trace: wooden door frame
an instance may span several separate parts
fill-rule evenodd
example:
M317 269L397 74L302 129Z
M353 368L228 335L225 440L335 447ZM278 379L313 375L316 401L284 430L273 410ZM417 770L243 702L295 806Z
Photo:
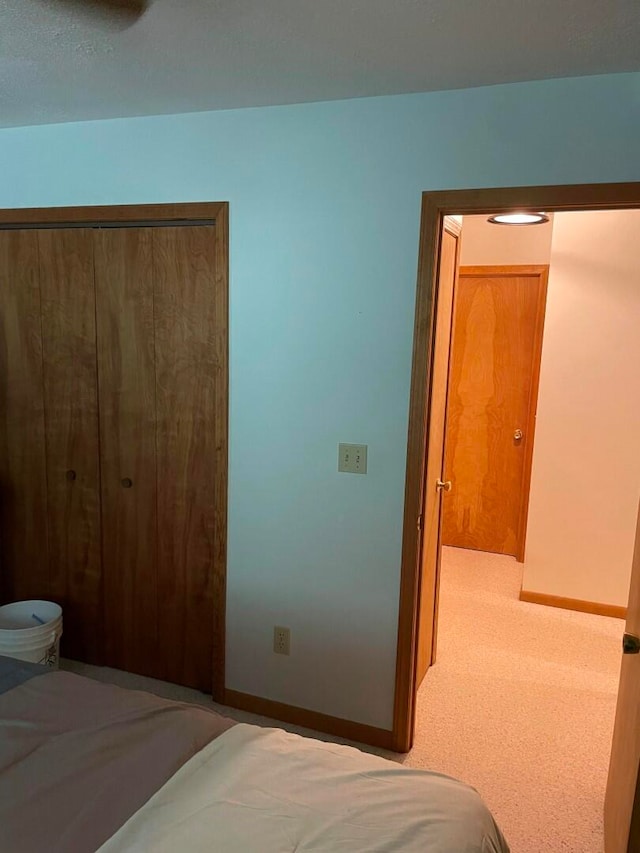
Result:
M213 628L212 693L214 700L222 702L225 694L226 592L227 558L228 446L228 303L229 281L229 202L196 202L192 203L104 206L82 206L55 208L29 208L0 210L0 229L18 228L56 228L98 225L117 227L169 224L177 226L204 223L214 224L216 286L214 295L216 326L214 333L216 364L216 411L214 425L214 442L215 446L214 475L215 512L214 525L214 558L212 570L214 613Z
M443 220L446 215L494 214L520 210L559 212L640 208L640 182L626 183L563 185L446 190L422 193L422 201L409 410L397 645L394 709L392 737L393 748L400 752L407 752L413 744L416 704L416 661L419 606L419 574L422 542L417 523L422 511L424 472L430 412L430 393L438 267Z

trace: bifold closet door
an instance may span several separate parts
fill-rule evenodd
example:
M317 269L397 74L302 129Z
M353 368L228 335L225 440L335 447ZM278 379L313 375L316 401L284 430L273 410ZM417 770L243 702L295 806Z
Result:
M101 663L103 634L102 617L99 448L96 353L95 304L92 231L88 229L52 229L37 231L41 301L43 373L46 450L47 509L46 517L49 547L49 596L63 606L64 619L63 652L65 656L94 663Z
M99 472L93 252L91 231L82 229L28 230L0 230L0 316L2 364L0 377L0 535L2 599L50 598L62 605L64 618L63 655L100 663L101 626Z
M96 293L101 449L104 614L105 618L105 663L110 666L162 678L158 645L156 423L152 229L96 229L93 233Z
M48 544L46 517L47 503L42 346L42 330L38 254L38 232L31 230L0 230L0 587L4 601L44 596L48 593L49 573Z
M215 285L214 226L159 227L153 230L157 423L158 521L158 583L161 603L160 640L167 679L210 692L212 683L213 649L213 585L215 498L214 490L215 345L214 299Z
M214 226L99 229L94 232L97 299L102 478L102 508L107 664L211 691L213 654L214 452L215 343L214 338Z

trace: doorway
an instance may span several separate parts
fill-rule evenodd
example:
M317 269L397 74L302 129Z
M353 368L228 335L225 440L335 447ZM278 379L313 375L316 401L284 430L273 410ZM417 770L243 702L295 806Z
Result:
M435 481L426 468L425 449L430 448L434 428L438 431L437 418L445 414L436 408L438 396L433 391L435 346L437 334L439 257L441 245L443 218L449 214L500 213L516 209L556 211L621 209L640 207L640 184L551 187L443 192L424 195L414 348L405 505L405 515L394 730L397 749L406 750L412 745L415 716L415 688L417 679L418 613L431 610L435 626L437 584L431 589L421 583L420 558L426 546L421 522L441 497L425 487L425 482Z

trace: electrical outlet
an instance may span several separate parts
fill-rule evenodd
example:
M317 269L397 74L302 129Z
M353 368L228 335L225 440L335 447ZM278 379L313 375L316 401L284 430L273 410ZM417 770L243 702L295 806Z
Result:
M362 445L339 443L338 471L342 472L358 474L367 474L367 445Z
M288 627L276 626L274 627L273 648L274 653L285 655L290 655L290 630Z

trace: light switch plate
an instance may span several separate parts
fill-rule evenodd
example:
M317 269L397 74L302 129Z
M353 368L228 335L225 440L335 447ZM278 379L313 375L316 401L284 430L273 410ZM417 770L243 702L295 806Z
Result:
M367 445L339 443L338 466L338 471L342 472L358 474L367 474Z

